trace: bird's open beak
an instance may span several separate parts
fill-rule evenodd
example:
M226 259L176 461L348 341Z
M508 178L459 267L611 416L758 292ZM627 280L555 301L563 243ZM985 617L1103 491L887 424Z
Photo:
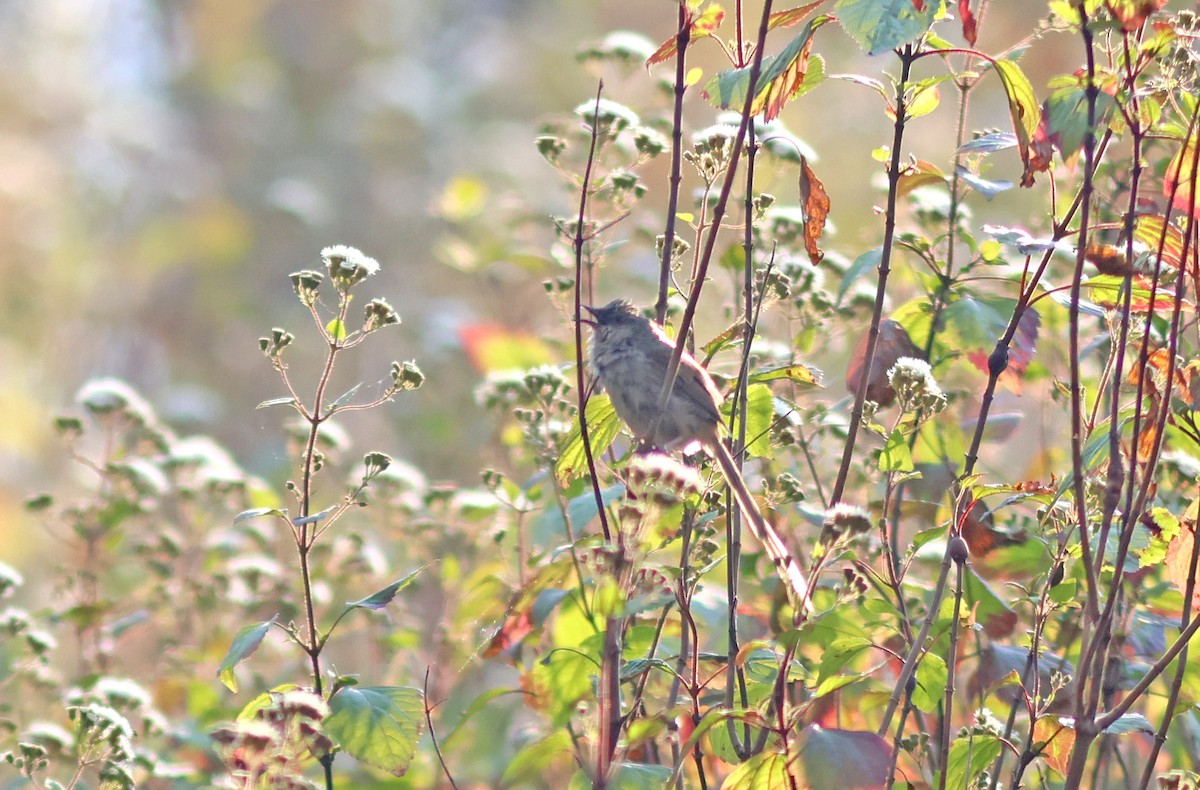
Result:
M594 327L597 323L593 320L585 317L579 317L578 322L584 324ZM587 305L582 305L582 308L594 317L596 312L595 308Z

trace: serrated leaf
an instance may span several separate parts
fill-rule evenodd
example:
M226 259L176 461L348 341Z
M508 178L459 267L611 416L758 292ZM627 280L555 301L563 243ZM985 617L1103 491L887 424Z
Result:
M238 688L234 672L235 666L255 652L275 620L274 615L270 620L245 626L236 634L226 655L222 661L218 671L218 678L231 692L236 693Z
M424 699L421 691L415 688L386 686L368 687L343 687L330 701L330 714L323 722L324 730L343 750L363 763L398 776L404 775L414 755L424 722Z
M428 566L424 564L399 580L365 598L352 602L346 602L346 612L352 609L361 608L379 610L388 605L395 597L399 591L410 585L421 572Z
M1162 246L1162 260L1175 268L1180 268L1182 260L1184 243L1183 234L1177 226L1167 223L1165 217L1158 215L1139 215L1135 221L1133 238L1156 252Z
M1146 21L1149 16L1166 5L1167 0L1105 0L1106 5L1115 18L1119 20L1124 31L1130 33L1137 31Z
M907 439L898 428L890 434L879 456L879 469L884 472L909 472L914 470L914 463L908 446Z
M266 408L278 405L295 405L297 400L290 396L271 399L262 402L257 405L256 409Z
M912 696L913 705L919 710L926 713L931 713L942 703L948 676L948 669L945 661L941 656L928 651L921 659L916 671L916 683Z
M928 30L934 21L940 4L936 2L927 2L922 5L912 0L840 0L835 7L837 18L844 30L871 56L901 47L914 41Z
M805 81L813 32L828 21L828 17L822 16L809 21L801 32L797 34L779 54L763 60L754 98L750 108L751 115L762 113L768 122L776 117L784 104L798 92ZM741 110L745 104L752 67L746 66L720 72L706 83L703 94L717 108Z
M1192 193L1195 177L1196 150L1200 142L1200 129L1193 128L1192 133L1169 163L1163 182L1163 195L1172 201L1172 206L1186 214L1200 215L1200 203Z
M725 16L725 10L719 5L714 3L710 5L700 14L691 18L689 22L689 37L691 41L712 35L719 27ZM678 50L678 39L676 35L671 35L646 61L644 65L648 68L653 65L666 61L675 55Z
M769 430L774 418L774 399L770 389L766 384L757 383L748 385L746 393L747 413L746 426L746 452L753 457L771 457ZM731 401L726 401L722 408L727 424L731 426L733 434L737 436L737 425L730 419Z
M991 62L999 76L1007 98L1014 130L1025 171L1022 181L1022 186L1029 186L1033 184L1030 155L1030 145L1037 131L1041 118L1040 107L1031 83L1016 63L1010 60L1000 59Z
M755 755L738 765L726 778L720 790L770 790L786 788L793 785L789 777L787 756L776 752L766 751Z
M827 0L816 0L803 6L784 11L774 12L770 15L768 22L768 29L772 29L791 26L800 22L805 18L814 10Z
M593 457L598 457L607 450L620 432L621 422L606 392L590 396L585 411ZM581 429L577 421L575 426L565 443L555 467L555 476L563 486L587 472L587 463Z
M995 760L1001 752L1003 744L996 736L986 735L977 735L973 737L957 737L951 744L947 761L945 786L957 788L972 787L975 781Z

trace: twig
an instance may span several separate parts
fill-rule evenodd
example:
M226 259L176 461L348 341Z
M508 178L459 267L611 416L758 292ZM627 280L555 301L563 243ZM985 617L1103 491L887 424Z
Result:
M425 717L434 749L444 774L452 789L457 790L457 785L450 771L442 753L431 716L432 710L428 700L428 687L430 668L427 666L424 678L422 693Z

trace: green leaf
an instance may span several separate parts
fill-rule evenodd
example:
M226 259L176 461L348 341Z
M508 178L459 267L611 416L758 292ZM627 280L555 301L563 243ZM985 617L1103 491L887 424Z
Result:
M770 790L792 786L787 769L788 760L786 755L775 752L766 751L753 756L739 765L730 773L721 786L721 790Z
M769 429L774 419L774 398L768 385L761 383L755 383L748 386L746 393L747 410L746 429L747 453L754 457L771 457L772 449L770 443ZM737 426L730 415L733 401L726 401L722 408L727 424L732 426L731 433L736 436L738 432Z
M855 282L870 271L877 268L882 259L883 249L880 245L859 255L847 269L841 281L835 302L840 305L844 296Z
M994 736L977 735L973 737L961 737L954 740L950 747L946 768L947 776L946 787L962 788L973 786L976 780L995 760L1002 751L1002 742Z
M608 449L620 431L621 421L612 405L607 393L593 394L588 400L585 413L593 457L598 457ZM574 429L566 441L555 467L555 475L561 485L566 485L576 478L586 473L588 467L580 427L577 421Z
M1145 716L1139 713L1127 713L1122 715L1110 725L1103 730L1104 734L1113 735L1119 735L1138 732L1153 734L1155 729Z
M402 776L407 770L414 755L424 722L424 702L422 692L417 688L385 686L369 687L343 687L330 701L330 715L322 722L326 732L341 748L364 764L387 771L395 776Z
M593 679L601 674L597 660L574 649L555 649L530 670L535 687L546 689L547 695L545 712L550 718L554 727L564 726L576 713L578 702L593 696Z
M260 694L247 703L237 715L236 720L240 722L253 721L258 718L258 713L274 704L277 695L302 688L298 684L286 683L274 687L267 691Z
M398 592L411 584L415 577L425 569L428 565L423 565L399 580L365 598L352 602L347 602L345 611L360 608L379 610L388 605L394 598Z
M1087 133L1094 129L1103 130L1107 127L1116 109L1116 104L1112 97L1103 91L1097 92L1094 127L1088 125L1087 94L1080 78L1070 76L1068 85L1052 91L1046 103L1047 134L1055 136L1056 144L1064 160L1069 160L1082 146Z
M879 469L884 472L909 472L914 470L914 465L906 437L900 430L896 428L889 436L885 445L880 452L879 459Z
M277 615L266 621L245 626L235 635L229 650L221 663L218 672L218 679L232 692L237 693L238 688L234 672L236 665L247 658L255 652L271 626L275 621Z
M808 54L811 49L813 32L828 21L828 17L822 16L810 20L779 54L763 60L759 78L756 84L756 95L750 109L751 116L763 112L765 121L770 121L777 116L784 103L799 93L807 78ZM747 66L719 72L705 84L703 94L713 105L721 109L743 110L745 103L752 67Z
M714 355L725 348L741 341L745 326L744 320L737 320L703 346L704 365L711 359Z
M670 766L633 763L620 763L604 786L613 790L660 790L665 787L672 774ZM566 790L589 790L595 786L592 779L586 771L578 770L572 777Z
M551 735L523 746L509 761L501 777L499 784L504 787L535 786L543 783L548 768L561 759L568 758L573 748L572 736L564 729L558 729Z
M464 732L464 726L477 714L489 705L494 700L505 695L524 694L521 690L501 687L488 689L475 698L463 713L461 717L453 727L442 739L443 748L447 747L459 733Z
M325 328L328 334L335 340L339 341L344 340L347 334L345 324L339 319L335 318L328 323Z
M868 638L860 636L847 636L837 638L827 645L821 653L821 661L818 671L818 684L838 674L846 666L865 651L870 650L873 644Z
M968 294L962 294L945 308L944 314L947 329L953 332L956 343L960 349L993 347L998 338L1002 336L1008 325L1008 316L1002 313L995 304ZM1015 301L1008 301L1011 305L1015 308Z
M906 106L906 114L908 118L915 118L932 113L940 104L940 95L936 85L928 85L918 90Z
M1019 153L1027 166L1029 146L1038 128L1041 118L1040 106L1030 82L1014 61L999 58L992 63L999 76L1008 100L1010 114L1017 137Z
M901 47L915 40L929 30L936 16L940 3L933 1L924 3L923 9L919 10L913 0L840 0L835 7L837 18L844 30L871 56Z
M819 370L803 364L796 363L789 365L764 369L751 374L747 380L751 383L762 383L786 379L797 383L820 386L821 374Z
M1149 511L1149 516L1155 528L1151 532L1150 544L1138 554L1139 566L1143 568L1155 566L1165 561L1167 549L1171 543L1180 533L1180 520L1163 507L1155 507Z
M535 516L530 526L530 539L539 545L552 545L563 538L566 533L564 513L557 507L547 507ZM582 492L568 500L566 517L577 530L597 516L595 495L590 486L582 487ZM601 491L601 498L606 507L625 495L625 486L617 484Z
M932 713L942 701L948 677L948 672L945 660L940 656L930 652L923 656L916 670L916 685L913 692L912 699L914 706L919 710L926 713Z

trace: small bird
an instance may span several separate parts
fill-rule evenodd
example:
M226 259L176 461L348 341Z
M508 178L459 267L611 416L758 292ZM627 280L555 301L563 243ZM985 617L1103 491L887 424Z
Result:
M596 378L609 395L615 411L641 442L668 451L698 441L716 460L755 538L763 545L783 581L792 605L808 614L812 613L809 583L779 533L763 517L722 437L723 425L719 408L724 400L708 373L685 349L682 353L675 382L660 418L658 402L675 345L658 324L640 316L629 301L617 299L600 308L586 307L593 320L582 319L594 330L591 360Z

